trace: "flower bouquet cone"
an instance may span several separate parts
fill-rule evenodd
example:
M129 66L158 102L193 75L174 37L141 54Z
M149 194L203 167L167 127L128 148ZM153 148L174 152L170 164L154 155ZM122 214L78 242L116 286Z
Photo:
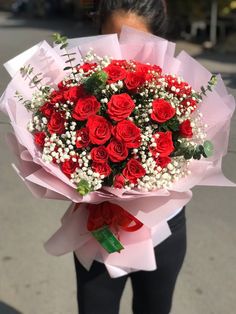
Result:
M12 79L0 100L1 109L9 116L14 133L7 137L19 162L13 166L35 197L68 200L72 202L63 218L61 227L45 244L46 250L55 256L74 251L82 264L89 270L94 260L102 261L113 278L138 270L153 270L157 268L153 248L172 234L167 222L168 218L190 201L192 194L191 190L195 185L236 186L223 175L221 166L223 157L227 152L230 122L235 106L234 98L229 95L220 76L214 76L184 51L175 57L175 44L161 38L125 27L118 40L117 34L71 39L56 34L54 48L44 41L4 64Z

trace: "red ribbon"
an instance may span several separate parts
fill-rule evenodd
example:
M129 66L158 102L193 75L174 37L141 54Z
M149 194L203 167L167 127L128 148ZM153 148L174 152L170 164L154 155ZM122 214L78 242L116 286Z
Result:
M99 204L89 204L87 207L89 211L89 215L88 220L87 227L89 231L93 231L98 229L106 225L112 227L116 230L122 229L129 232L133 232L141 228L144 225L137 219L118 205L108 202L104 202Z

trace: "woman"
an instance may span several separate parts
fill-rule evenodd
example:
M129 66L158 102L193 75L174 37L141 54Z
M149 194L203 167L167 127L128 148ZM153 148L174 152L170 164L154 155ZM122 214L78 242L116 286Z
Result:
M75 256L75 263L77 278L77 291L79 310L79 314L118 314L119 310L120 300L127 280L130 276L133 290L133 314L166 314L170 313L175 283L183 262L186 251L186 235L185 214L184 209L177 209L174 217L169 217L168 223L172 232L171 236L155 248L155 252L158 269L150 272L140 271L118 278L110 278L104 265L95 261L89 271L83 268ZM119 34L123 25L129 26L148 33L152 33L156 35L162 36L166 28L166 6L164 1L158 0L105 0L100 2L100 32L103 34L115 33Z

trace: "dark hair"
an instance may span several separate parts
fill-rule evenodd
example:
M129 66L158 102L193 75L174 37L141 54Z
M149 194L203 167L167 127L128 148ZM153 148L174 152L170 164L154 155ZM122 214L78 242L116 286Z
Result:
M105 21L116 11L120 10L126 12L131 12L136 14L139 16L143 17L147 24L153 34L161 36L165 34L167 26L167 9L165 0L101 0L99 8L99 19L100 29Z

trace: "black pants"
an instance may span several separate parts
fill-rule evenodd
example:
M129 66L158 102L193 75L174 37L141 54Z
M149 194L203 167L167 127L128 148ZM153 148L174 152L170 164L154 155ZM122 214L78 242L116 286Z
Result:
M133 314L169 314L171 309L172 299L176 280L182 265L186 251L186 235L185 208L181 212L168 222L172 233L172 235L155 248L155 252L158 269L154 271L138 271L122 277L111 279L104 265L98 262L94 262L89 272L83 267L75 256L75 264L77 279L77 293L79 310L79 314L119 314L120 300L127 280L130 276L133 290Z

